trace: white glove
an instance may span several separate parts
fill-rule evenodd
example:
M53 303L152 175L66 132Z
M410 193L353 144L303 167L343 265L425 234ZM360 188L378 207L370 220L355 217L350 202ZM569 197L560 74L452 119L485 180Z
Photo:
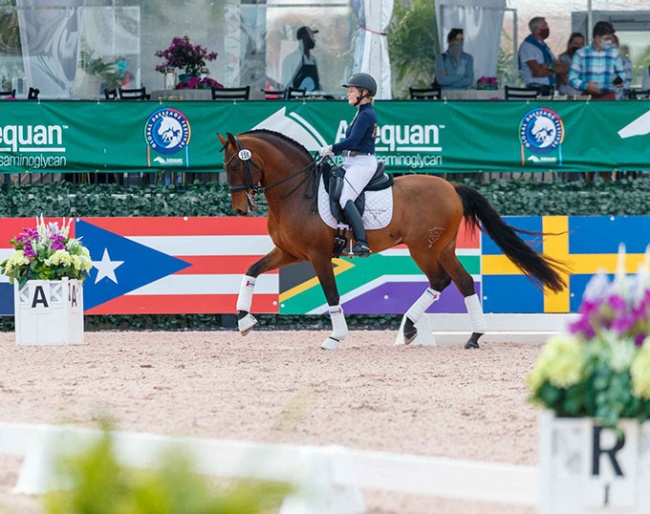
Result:
M318 154L319 153L321 157L333 156L332 147L330 146L324 146L318 150Z

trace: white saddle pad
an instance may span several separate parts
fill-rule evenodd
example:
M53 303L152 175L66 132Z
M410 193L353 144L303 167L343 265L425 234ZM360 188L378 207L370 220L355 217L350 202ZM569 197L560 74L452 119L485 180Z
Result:
M384 228L389 224L392 218L393 206L392 187L380 191L366 192L365 208L362 219L365 228L371 230ZM318 198L318 207L320 216L325 223L332 228L336 228L338 224L337 219L331 214L329 203L329 196L325 189L322 176L319 183Z

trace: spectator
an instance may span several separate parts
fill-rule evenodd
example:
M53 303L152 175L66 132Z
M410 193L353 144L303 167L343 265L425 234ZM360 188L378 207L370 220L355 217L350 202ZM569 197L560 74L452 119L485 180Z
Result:
M518 55L519 59L519 66L524 83L527 88L538 90L540 95L551 96L556 84L555 73L565 73L569 70L566 63L556 60L548 45L544 42L550 34L550 30L544 17L534 17L529 22L530 33L520 46Z
M282 68L282 83L285 88L292 87L312 91L321 89L320 84L316 58L311 52L314 48L316 44L315 39L315 34L319 32L303 25L297 30L296 37L298 41L298 48L293 52L287 55L283 61Z
M585 46L585 39L583 33L575 32L570 35L567 45L566 51L559 56L558 60L566 64L567 68L565 72L562 73L558 72L556 76L559 94L574 96L580 95L583 93L570 86L568 75L573 56L577 50Z
M619 100L628 98L632 75L632 60L628 57L629 51L629 47L625 46L620 46L618 37L614 34L613 37L614 47L618 49L622 60L625 76L622 88L617 88L615 91L616 99Z
M442 89L468 89L474 85L474 80L473 59L470 54L463 52L463 48L464 38L463 29L457 28L452 28L448 34L447 39L448 47L447 51L438 56L436 64L436 78L438 83Z
M615 89L623 87L626 78L620 53L613 45L614 28L610 22L600 21L593 26L593 43L576 51L573 58L569 76L570 85L576 89L592 96L593 99L606 100L612 100L616 99Z
M117 58L114 64L115 70L117 74L118 78L118 83L120 87L127 89L132 87L136 87L132 83L135 78L133 74L128 68L128 62L123 54L117 57Z

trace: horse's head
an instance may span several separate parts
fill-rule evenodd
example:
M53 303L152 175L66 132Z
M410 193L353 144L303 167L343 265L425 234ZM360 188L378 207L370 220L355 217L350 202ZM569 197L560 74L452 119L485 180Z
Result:
M224 157L224 166L230 191L233 210L240 215L248 215L256 206L254 198L259 189L262 173L260 166L253 159L253 153L251 149L245 148L241 141L231 133L227 133L227 139L220 134L216 134L223 145Z

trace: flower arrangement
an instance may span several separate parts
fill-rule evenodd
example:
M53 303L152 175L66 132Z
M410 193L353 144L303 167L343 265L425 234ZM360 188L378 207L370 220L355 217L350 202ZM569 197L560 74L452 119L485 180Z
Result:
M559 417L595 417L600 419L604 426L615 426L620 418L636 418L641 422L650 418L650 245L643 265L636 276L628 277L625 273L623 247L619 252L618 270L612 282L604 272L596 273L586 288L576 321L570 324L566 333L552 337L546 343L534 368L528 377L528 386L532 393L531 401L550 409Z
M498 83L496 77L488 77L482 76L477 82L477 89L490 90L494 90L498 89Z
M202 68L206 65L206 61L214 61L218 55L216 52L208 52L205 48L199 45L191 45L188 35L183 37L174 37L169 47L163 50L156 51L154 56L163 58L165 62L156 66L156 70L164 73L171 69L181 69L191 76L197 76Z
M62 221L62 225L60 229L57 222L46 224L42 216L36 220L36 229L24 228L22 232L9 242L16 250L11 256L0 264L0 272L8 276L12 284L17 280L21 290L28 280L59 280L64 277L84 281L92 267L92 263L88 249L84 247L79 239L69 237L69 232L72 219Z
M220 88L220 89L224 87L221 83L211 78L207 77L201 78L198 76L193 76L186 82L181 82L176 85L176 89L211 89L211 87Z

